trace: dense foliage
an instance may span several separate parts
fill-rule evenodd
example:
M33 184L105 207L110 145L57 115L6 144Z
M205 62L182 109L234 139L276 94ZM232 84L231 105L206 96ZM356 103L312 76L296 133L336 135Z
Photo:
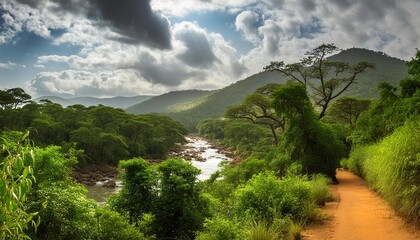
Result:
M144 239L142 234L122 216L111 210L99 207L94 201L86 198L86 190L83 186L76 183L69 177L71 166L77 162L72 150L66 154L61 153L59 146L53 146L42 148L30 146L29 142L21 141L28 136L18 132L5 132L1 134L2 148L0 162L1 167L0 176L0 239L127 239Z
M316 173L322 173L333 179L338 162L351 149L351 159L341 161L343 165L365 177L370 186L384 196L394 208L408 219L418 221L420 215L419 206L419 175L420 171L419 154L419 111L420 107L419 94L420 82L415 67L420 57L419 52L414 59L408 63L411 76L401 81L400 92L389 83L381 83L380 88L380 100L373 101L351 97L340 98L328 109L326 118L320 121L314 109L303 84L289 83L278 87L265 97L271 100L271 106L263 105L267 101L254 93L245 99L243 103L228 110L227 119L210 119L202 121L197 128L199 134L209 138L216 139L239 150L245 146L250 146L249 151L240 151L244 159L234 166L227 164L205 184L204 191L214 198L213 202L220 210L215 216L205 221L205 230L198 235L198 239L221 239L228 235L230 239L285 239L289 237L298 237L301 227L309 221L320 218L315 206L324 204L329 197L326 178L318 175L306 175ZM257 122L258 117L265 118L264 109L274 111L277 117L282 117L285 121L284 129L278 129L279 143L275 144L269 128ZM245 136L238 140L228 134L228 128L242 126L235 132L240 135L257 128L265 129L266 134L251 140ZM253 101L261 98L265 101ZM235 139L237 144L231 144Z
M102 163L117 165L120 160L140 156L147 158L164 158L170 149L177 143L185 142L184 136L186 132L183 126L167 117L154 115L137 115L128 114L120 109L98 105L100 106L85 107L81 105L74 105L64 108L61 105L45 100L40 103L31 102L20 108L14 109L10 108L0 109L0 130L13 130L22 131L29 130L34 141L37 146L46 146L51 144L62 146L64 151L74 146L84 151L78 154L78 161L83 164Z
M159 239L191 239L195 236L195 232L201 229L205 218L209 215L208 199L200 193L200 189L197 182L197 175L201 172L186 161L179 159L171 159L154 166L144 160L139 158L129 160L121 161L120 165L125 171L123 178L124 184L123 189L115 196L110 201L111 207L124 214L128 214L131 222L135 222L140 225L149 224L148 229L148 234L156 236ZM145 221L147 218L152 220Z
M0 233L0 239L22 239L27 238L26 231L30 226L36 228L39 224L36 219L38 213L35 211L27 211L24 206L28 201L28 196L35 181L33 168L34 156L32 149L25 140L26 136L20 137L15 134L9 134L18 137L18 143L16 144L4 135L0 141L2 148L0 151Z

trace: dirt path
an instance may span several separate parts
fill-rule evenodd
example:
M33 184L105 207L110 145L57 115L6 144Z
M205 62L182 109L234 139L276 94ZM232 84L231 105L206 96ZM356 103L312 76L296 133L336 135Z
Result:
M391 209L384 200L367 187L364 181L359 177L346 171L338 170L337 173L338 185L331 187L337 201L326 204L325 212L333 217L321 225L313 225L302 233L303 239L308 240L320 240L324 239L343 240L409 240L420 239L420 230L406 224Z

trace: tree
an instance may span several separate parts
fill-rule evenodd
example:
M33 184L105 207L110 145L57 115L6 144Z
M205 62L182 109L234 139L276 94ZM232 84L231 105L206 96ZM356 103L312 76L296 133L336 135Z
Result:
M265 70L274 71L281 73L302 84L312 92L315 105L321 107L319 118L324 117L327 109L332 101L342 94L353 84L357 82L357 75L364 73L368 69L372 69L376 66L372 63L364 62L360 62L354 65L344 62L333 61L328 58L331 54L338 52L340 50L333 44L323 44L310 51L305 53L306 57L296 63L286 64L282 61L272 62L268 66L264 67Z
M141 219L143 214L150 213L154 210L154 206L157 195L157 191L156 187L157 179L156 174L149 163L139 157L124 161L120 161L119 166L120 168L124 169L123 181L124 183L123 187L118 195L117 195L110 201L110 205L119 212L124 213L128 213L130 223L134 223Z
M412 58L407 64L408 69L408 73L412 75L414 79L420 79L420 50L418 49L417 49L415 58Z
M200 230L205 219L208 215L209 210L207 201L200 193L200 189L197 184L197 176L201 171L182 159L170 159L162 163L157 167L160 174L159 188L160 190L155 213L156 222L155 220L157 234L158 238L165 239L193 239L197 231Z
M343 97L338 99L332 104L327 113L328 118L335 122L346 124L346 125L353 126L356 122L361 113L369 109L371 101L366 99L359 99L351 97Z
M317 118L312 105L308 96L304 85L297 83L289 83L275 90L272 96L273 99L272 104L276 111L284 114L288 123L284 133L284 140L282 144L283 149L287 152L291 159L300 163L308 174L318 173L322 173L336 181L335 174L335 170L338 165L339 158L343 157L344 147L336 138L331 129Z
M278 138L276 130L280 128L283 132L285 125L285 121L284 117L280 114L275 112L271 105L271 101L269 96L274 89L281 84L270 83L257 89L255 92L247 96L246 97L241 104L228 107L228 108L225 114L226 118L237 118L250 120L253 123L258 124L265 125L269 126L273 136L275 144L279 143L278 142Z
M0 90L0 106L4 109L8 108L15 109L20 105L25 103L29 101L32 97L26 93L22 88L11 88L13 89Z

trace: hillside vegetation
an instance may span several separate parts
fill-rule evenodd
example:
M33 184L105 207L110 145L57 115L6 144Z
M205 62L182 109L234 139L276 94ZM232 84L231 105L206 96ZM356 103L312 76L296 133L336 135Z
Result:
M254 91L259 87L272 82L284 84L289 78L276 72L263 71L224 88L213 92L208 92L206 98L199 98L203 96L190 97L191 91L178 92L153 98L143 103L131 108L127 109L128 112L137 114L154 112L167 115L185 125L189 131L195 132L197 123L204 119L222 117L228 106L240 103L246 96ZM376 98L380 95L376 86L383 81L387 81L392 84L398 85L399 81L407 75L405 61L385 55L384 53L372 51L365 49L353 48L344 50L330 58L331 60L347 62L353 64L362 60L375 64L376 68L358 76L357 84L351 85L344 95L371 99Z
M152 98L148 100L134 105L127 108L126 111L130 113L136 114L157 113L167 113L171 112L184 111L193 108L198 105L205 100L207 96L215 91L193 90L186 90L184 91L175 91L160 95Z

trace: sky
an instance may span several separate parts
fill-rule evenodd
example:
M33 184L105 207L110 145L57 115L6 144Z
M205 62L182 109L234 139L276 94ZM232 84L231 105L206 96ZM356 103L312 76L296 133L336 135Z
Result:
M0 89L20 87L33 97L56 95L67 98L83 96L102 97L148 95L159 95L170 91L192 89L220 89L246 77L259 72L272 61L297 62L307 52L324 43L333 43L341 49L356 47L380 51L397 58L410 60L420 46L420 0L246 0L184 0L180 1L158 0L0 0Z

